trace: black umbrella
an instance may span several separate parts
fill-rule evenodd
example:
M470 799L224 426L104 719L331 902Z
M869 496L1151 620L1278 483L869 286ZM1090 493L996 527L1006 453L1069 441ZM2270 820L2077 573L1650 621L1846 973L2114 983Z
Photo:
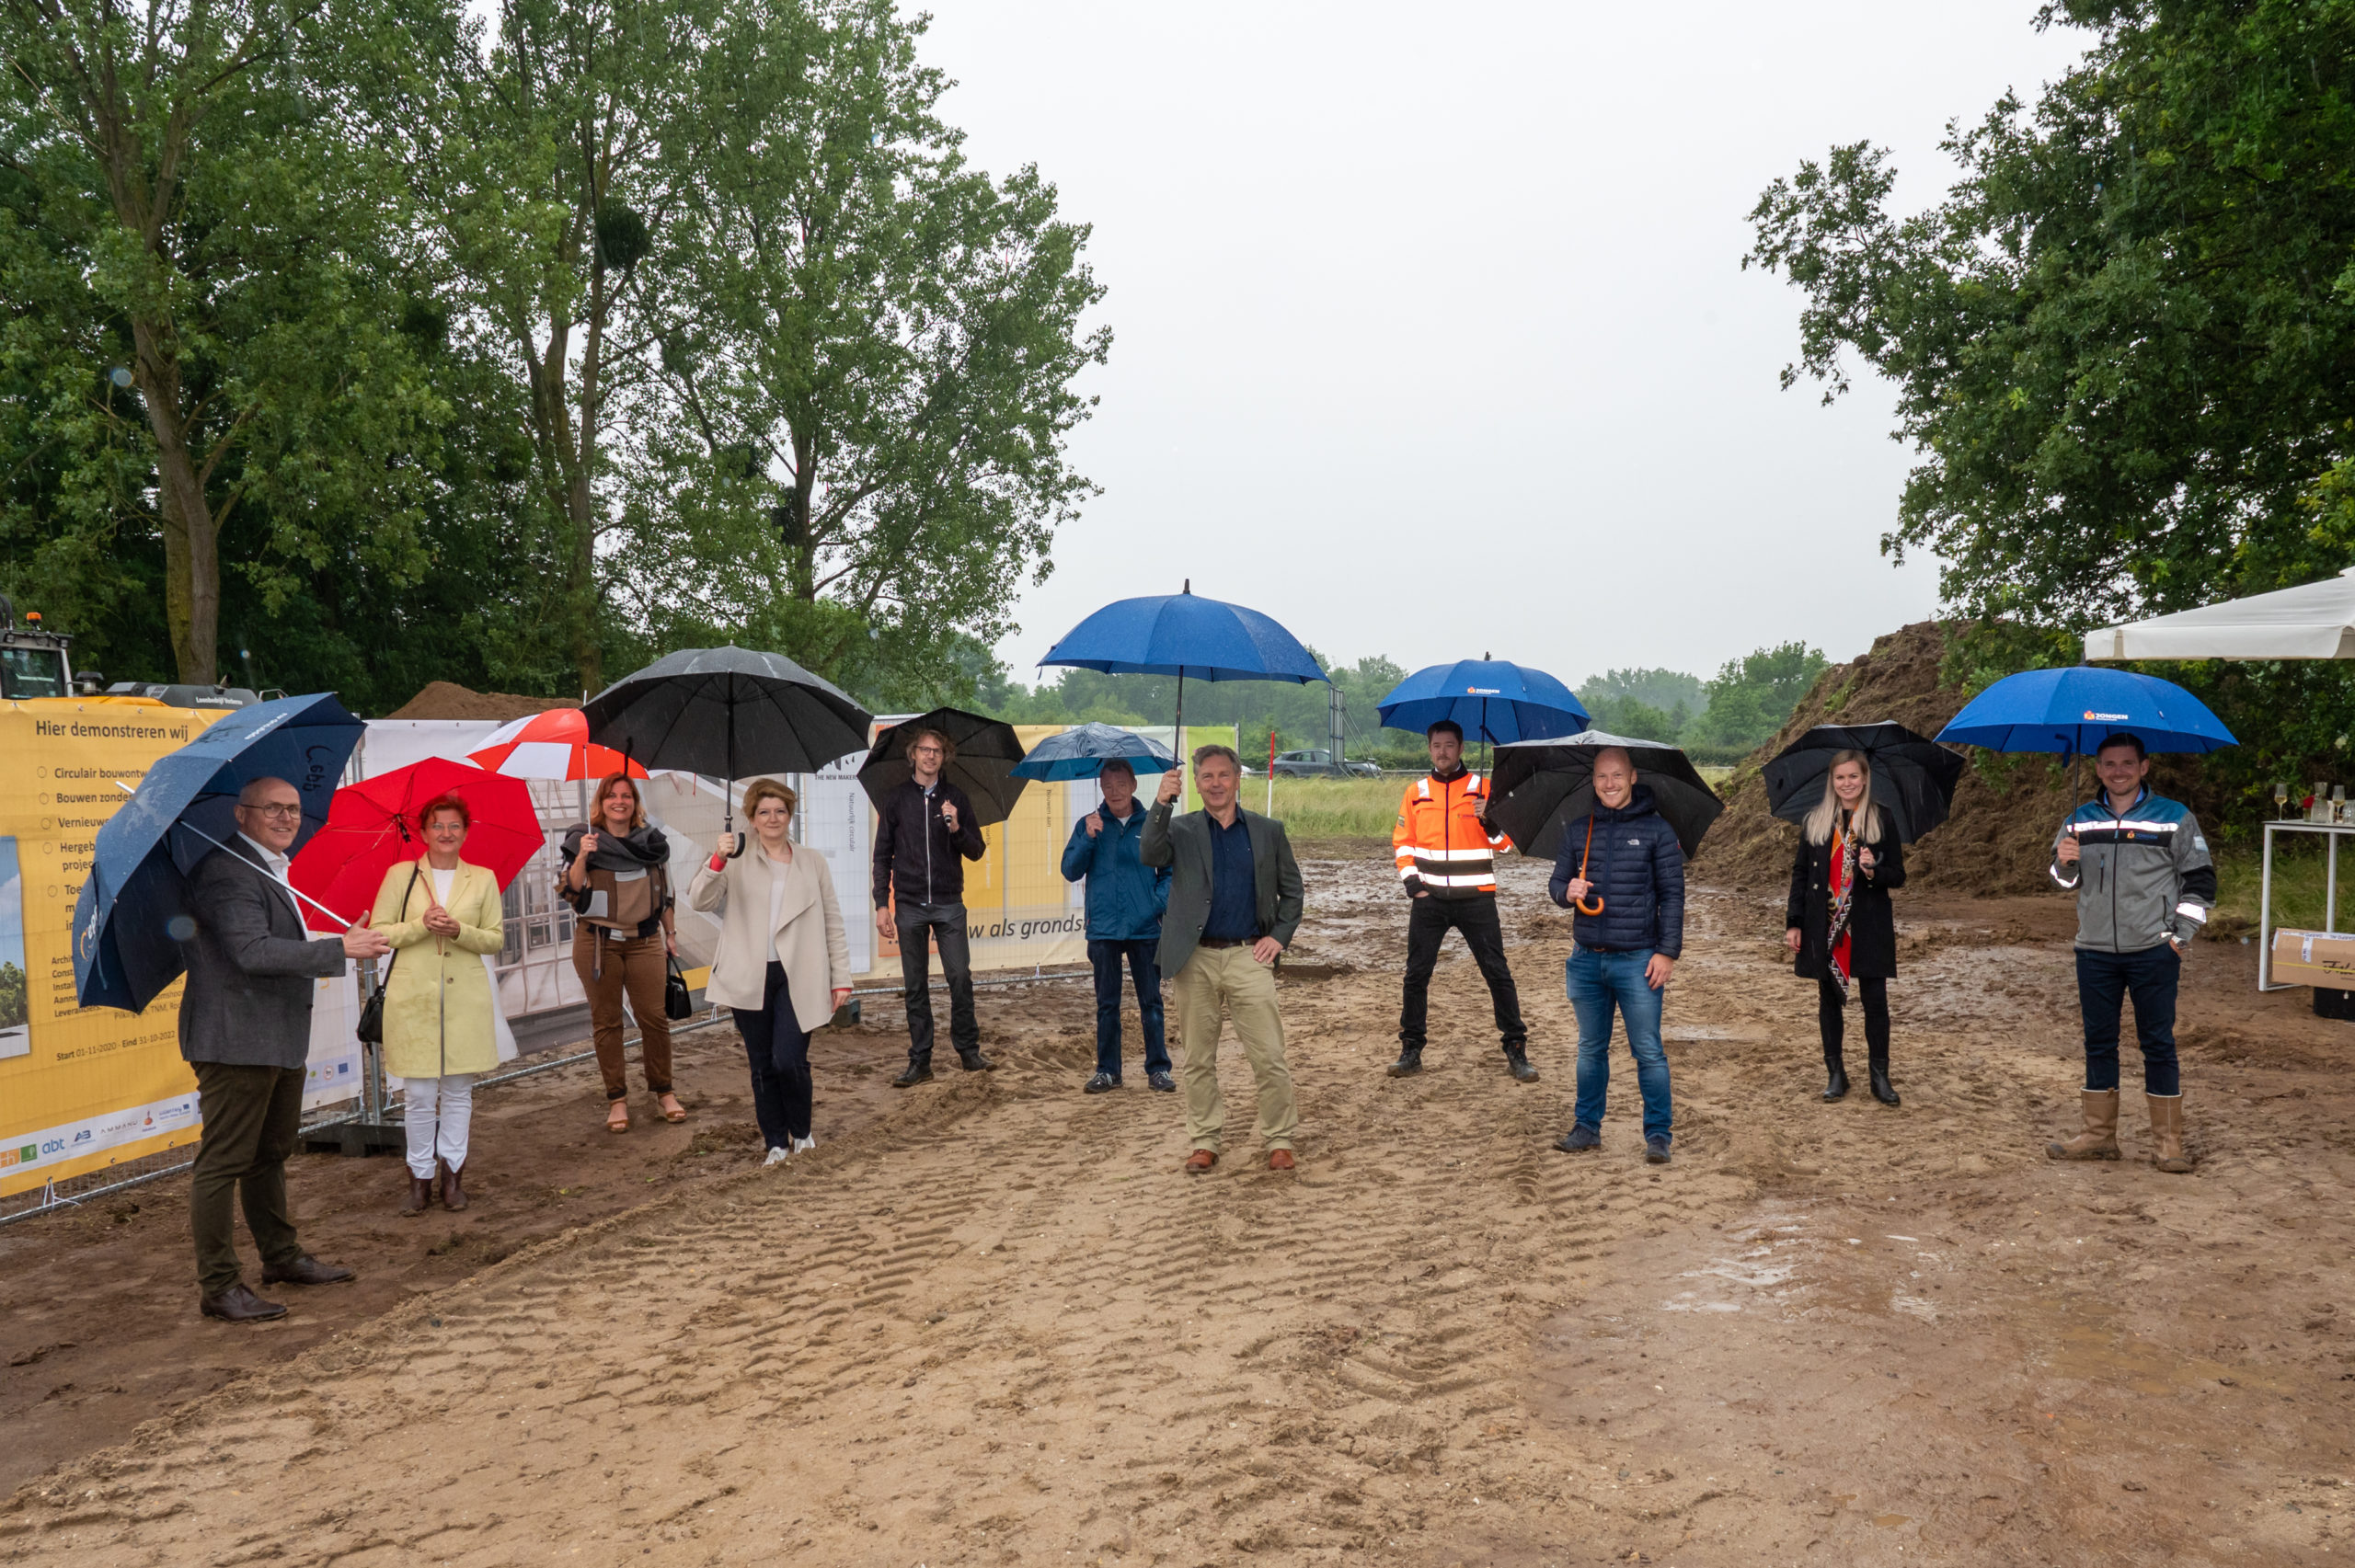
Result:
M945 706L901 722L879 732L857 778L879 807L888 793L911 778L913 771L901 738L922 729L936 729L948 737L956 752L942 774L963 790L971 801L976 828L1005 820L1029 780L1012 772L1027 754L1010 724Z
M681 650L615 682L583 706L592 739L648 768L684 771L729 781L758 774L813 772L865 746L872 717L844 692L780 655L728 647ZM732 799L726 821L732 830Z
M1763 774L1773 815L1786 820L1801 822L1821 802L1833 755L1845 750L1866 753L1871 765L1873 799L1890 814L1901 842L1912 842L1947 819L1953 794L1965 765L1964 756L1891 721L1849 726L1815 726L1765 765Z
M1725 806L1680 750L1656 742L1618 737L1590 729L1560 739L1515 742L1496 747L1491 787L1495 795L1489 819L1507 833L1522 854L1548 858L1557 854L1565 828L1591 815L1596 805L1591 781L1594 759L1603 749L1621 748L1628 751L1636 770L1637 787L1650 789L1658 813L1671 826L1688 859Z

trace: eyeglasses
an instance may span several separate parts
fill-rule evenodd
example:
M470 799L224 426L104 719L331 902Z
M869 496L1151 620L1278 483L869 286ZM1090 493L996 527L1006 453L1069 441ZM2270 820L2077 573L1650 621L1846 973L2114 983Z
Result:
M914 754L918 755L939 756L943 754L942 749L935 745L923 745L914 749Z
M241 806L237 808L242 811L249 811L270 819L285 820L299 818L302 814L302 808L299 803L267 803L247 807Z
M467 824L454 820L439 820L428 825L427 831L432 833L465 833L467 830Z

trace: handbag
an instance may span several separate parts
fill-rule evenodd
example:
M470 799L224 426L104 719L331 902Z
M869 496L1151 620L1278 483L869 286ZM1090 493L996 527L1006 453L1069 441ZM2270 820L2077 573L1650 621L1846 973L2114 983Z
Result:
M399 956L396 950L387 960L382 979L362 1006L355 1026L355 1034L358 1040L367 1045L381 1046L384 1040L384 1016L386 992L391 974ZM402 911L405 915L408 901L413 893L421 871L421 863L413 870L411 882L404 893Z
M683 1021L692 1017L693 1008L689 988L684 980L676 958L672 956L668 961L664 997L664 1013L671 1021Z

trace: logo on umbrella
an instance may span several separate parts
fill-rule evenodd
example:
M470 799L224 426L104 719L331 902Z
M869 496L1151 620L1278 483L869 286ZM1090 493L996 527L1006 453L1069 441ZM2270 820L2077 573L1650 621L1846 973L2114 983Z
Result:
M1489 688L1465 687L1465 694L1483 696L1502 694L1500 689Z
M2118 723L2130 721L2130 715L2122 713L2100 713L2088 709L2083 713L2083 721L2089 722Z

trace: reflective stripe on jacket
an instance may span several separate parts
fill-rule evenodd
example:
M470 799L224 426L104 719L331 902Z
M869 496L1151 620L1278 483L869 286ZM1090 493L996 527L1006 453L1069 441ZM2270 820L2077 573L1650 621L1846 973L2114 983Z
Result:
M1495 892L1494 853L1511 843L1505 833L1491 830L1477 817L1475 807L1488 796L1488 784L1478 774L1467 771L1445 782L1429 774L1406 788L1394 830L1394 853L1398 873L1410 894L1419 890L1445 899Z
M2147 950L2170 940L2188 943L2205 922L2217 894L2216 872L2194 814L2181 803L2152 793L2145 785L2129 813L2113 813L2104 792L2076 809L2056 836L2051 873L2057 885L2076 891L2080 924L2075 947L2127 953ZM2074 867L2060 864L2058 847L2074 833L2081 856Z

